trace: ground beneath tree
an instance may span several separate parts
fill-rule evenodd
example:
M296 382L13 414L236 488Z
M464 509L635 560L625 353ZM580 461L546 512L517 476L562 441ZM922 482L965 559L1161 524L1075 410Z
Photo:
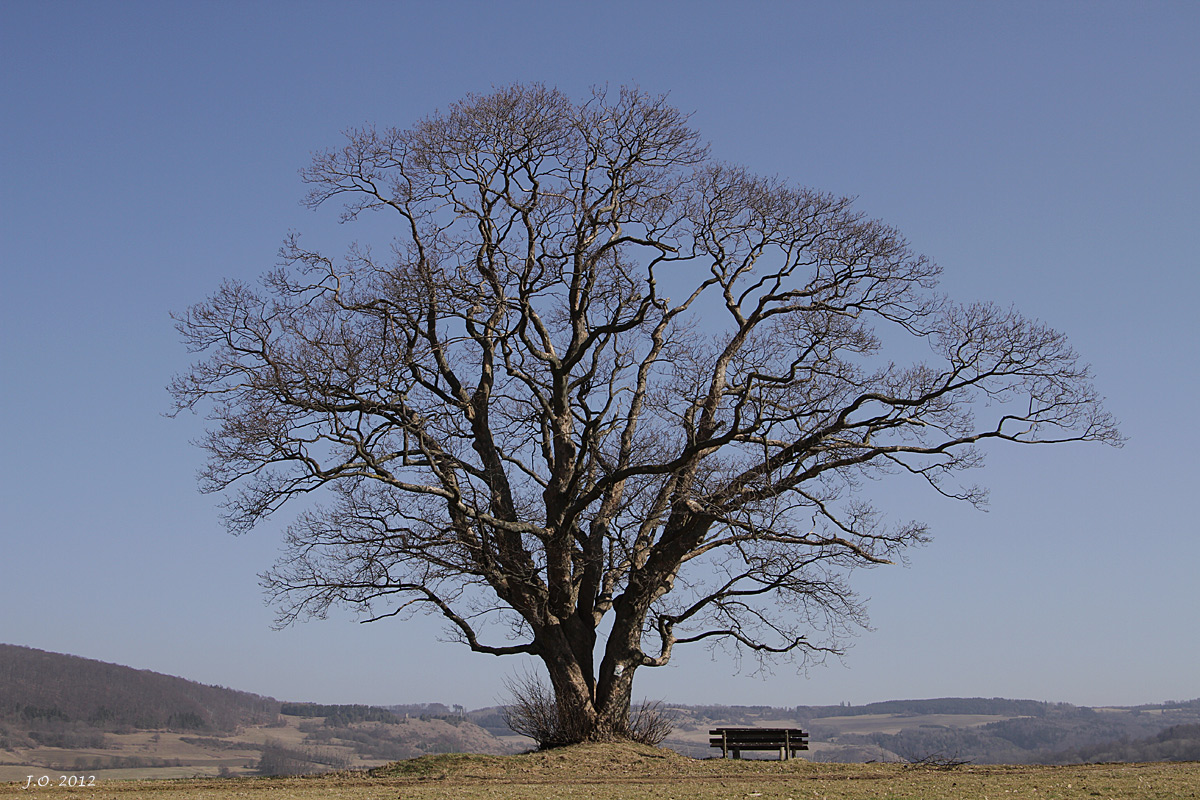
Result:
M789 762L741 761L714 759L698 760L681 755L671 750L629 742L582 744L512 756L491 756L467 754L432 755L394 763L368 771L370 776L380 778L505 779L535 780L539 778L561 780L566 776L579 780L592 779L604 780L695 776L699 777L742 772L749 774L785 770L789 772L812 770L815 765L797 758Z
M368 771L352 771L297 778L235 778L220 780L99 781L93 788L55 790L55 796L86 797L90 800L215 800L232 797L250 800L515 800L798 800L807 797L839 800L977 800L984 797L1038 800L1091 800L1098 797L1125 800L1176 800L1200 797L1200 763L1116 764L1064 766L959 766L950 770L897 764L825 764L796 759L787 762L713 759L695 760L664 750L631 743L582 745L514 756L438 755L397 762ZM19 787L9 783L16 798Z

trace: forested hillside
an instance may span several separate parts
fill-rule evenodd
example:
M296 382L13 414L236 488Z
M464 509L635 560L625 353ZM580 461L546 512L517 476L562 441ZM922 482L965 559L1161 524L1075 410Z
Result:
M195 683L184 679L94 660L0 643L0 749L19 745L10 739L32 731L38 741L84 739L105 732L127 732L136 729L154 729L215 732L235 730L238 726L268 723L278 718L280 702L245 692Z
M1124 739L1083 747L1058 753L1045 761L1048 763L1068 764L1075 763L1145 762L1170 761L1200 761L1200 724L1174 725L1153 736L1131 741Z

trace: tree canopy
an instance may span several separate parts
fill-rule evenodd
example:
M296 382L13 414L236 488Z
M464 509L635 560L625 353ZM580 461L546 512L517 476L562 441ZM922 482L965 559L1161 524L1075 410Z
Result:
M179 329L198 360L172 384L178 410L203 408L211 417L203 489L226 494L226 521L238 533L321 489L287 528L287 551L263 578L286 623L345 604L372 620L426 610L443 616L454 636L478 653L535 655L545 664L569 739L626 734L634 671L667 663L677 645L720 642L761 657L833 652L864 612L846 580L850 568L888 563L928 536L921 522L890 520L870 504L865 482L898 473L917 476L939 494L979 504L985 494L962 475L981 464L983 442L1120 441L1081 360L1062 334L1009 308L953 302L935 291L939 268L894 229L855 210L850 199L759 176L714 159L678 109L637 89L599 90L582 102L537 84L471 96L405 129L368 127L348 131L343 147L319 153L303 174L312 208L340 202L346 222L373 214L390 232L335 259L287 237L279 266L256 284L232 280L178 318Z

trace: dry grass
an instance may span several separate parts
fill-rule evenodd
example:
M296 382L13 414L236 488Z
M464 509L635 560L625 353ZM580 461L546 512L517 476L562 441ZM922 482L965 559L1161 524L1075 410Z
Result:
M0 791L4 797L76 796L106 800L204 800L235 797L251 800L396 800L644 800L903 800L1016 800L1089 800L1096 797L1124 800L1177 800L1200 797L1200 763L1072 766L1062 767L965 766L950 770L915 769L893 764L845 765L758 761L691 760L667 751L636 745L586 745L548 752L514 756L445 755L400 762L369 772L349 772L308 778L130 781L100 779L92 789L45 788L20 792L17 782Z

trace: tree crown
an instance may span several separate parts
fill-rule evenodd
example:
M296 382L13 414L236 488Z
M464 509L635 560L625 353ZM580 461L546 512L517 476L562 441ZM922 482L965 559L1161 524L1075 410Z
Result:
M1121 440L1081 361L1062 334L1006 308L956 304L935 292L939 267L913 250L899 232L854 210L849 199L758 176L712 159L684 115L660 98L629 88L576 101L543 86L514 86L463 100L407 129L357 128L303 171L310 206L344 201L344 220L379 213L392 221L392 239L377 249L358 243L336 261L288 237L279 267L254 286L234 280L178 318L180 333L201 358L172 384L178 410L205 407L212 419L203 489L227 493L226 522L245 531L295 499L326 488L328 502L307 508L288 529L288 552L264 578L287 621L346 603L373 619L421 608L444 615L455 635L478 652L553 655L552 639L565 630L590 681L590 645L603 619L614 619L603 671L664 664L679 642L726 642L760 655L836 650L843 627L862 621L862 609L844 578L851 567L885 563L928 535L920 522L889 523L864 497L862 481L897 472L915 474L944 495L981 503L983 491L958 479L981 462L980 443L990 439L1027 443ZM486 641L485 619L499 619L511 629L508 642Z

